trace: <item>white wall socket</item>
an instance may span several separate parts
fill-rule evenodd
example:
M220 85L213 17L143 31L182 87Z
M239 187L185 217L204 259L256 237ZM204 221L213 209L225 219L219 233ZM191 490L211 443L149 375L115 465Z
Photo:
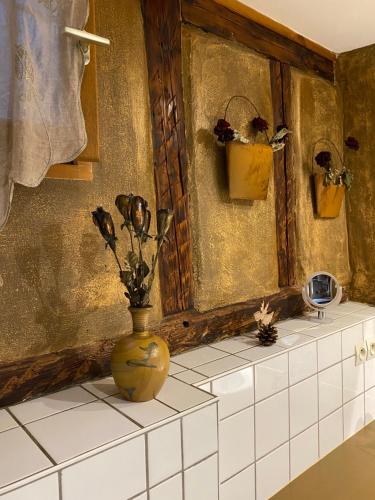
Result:
M367 348L367 359L371 359L375 357L375 339L374 337L366 340Z
M368 349L367 342L363 342L365 343L358 344L356 345L355 350L355 364L356 366L361 364L365 362L367 358L368 354ZM375 341L374 339L374 343L375 345Z

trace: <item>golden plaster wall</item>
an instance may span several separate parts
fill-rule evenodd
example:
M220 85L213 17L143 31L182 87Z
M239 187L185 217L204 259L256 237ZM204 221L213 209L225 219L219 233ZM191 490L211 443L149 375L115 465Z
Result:
M117 276L117 271L109 251L104 252L104 242L91 222L90 211L98 205L102 205L116 214L113 200L118 193L132 191L144 195L154 208L154 195L151 138L148 103L148 90L142 19L139 2L132 0L96 0L97 31L112 38L111 49L98 49L99 102L101 157L101 164L95 168L93 183L45 180L37 190L16 186L11 217L4 231L0 233L0 361L6 361L89 343L100 338L113 337L131 328L122 287ZM153 294L155 307L154 320L161 316L157 278ZM123 242L124 234L119 239Z
M293 158L296 177L297 202L296 207L297 251L297 281L300 285L305 282L306 278L314 272L324 270L330 272L336 276L342 285L346 285L350 282L351 276L349 262L347 230L345 208L344 203L340 215L337 219L319 219L314 216L311 183L313 148L314 144L322 137L330 139L342 150L342 106L340 96L336 87L328 82L293 69L292 74L292 108L294 128L292 141L293 147ZM327 145L322 145L322 149L327 149ZM317 147L316 153L322 150Z
M241 46L191 28L185 28L183 32L183 57L184 87L188 145L190 161L189 170L191 223L193 238L193 259L195 282L195 308L204 310L277 292L278 286L274 185L271 179L267 201L244 202L229 200L225 168L225 149L218 146L212 131L217 119L223 116L227 100L234 95L245 95L253 100L263 117L272 125L272 109L269 66L269 61ZM255 114L243 100L238 100L231 108L228 119L236 129L247 123ZM242 133L249 135L248 127L242 127Z
M348 222L350 255L353 272L352 291L352 297L357 300L375 304L375 165L374 142L375 112L375 45L341 55L338 62L337 73L338 82L342 92L344 105L344 136L355 136L360 141L360 149L357 153L346 149L344 159L345 163L352 171L354 175L354 180L352 188L347 197L347 216Z

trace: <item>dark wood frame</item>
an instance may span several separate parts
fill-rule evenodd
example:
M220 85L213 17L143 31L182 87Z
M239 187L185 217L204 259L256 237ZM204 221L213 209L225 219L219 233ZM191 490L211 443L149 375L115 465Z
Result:
M292 129L291 116L291 66L315 73L331 81L334 77L334 61L315 52L210 0L141 0L145 26L145 36L148 65L154 160L155 183L157 207L170 207L175 213L174 231L161 256L159 267L164 319L154 330L168 341L172 353L240 333L254 326L253 314L262 299L269 300L274 308L279 308L281 319L301 313L303 306L299 290L294 289L296 260L295 241L295 185L290 144L275 157L276 209L280 292L272 296L259 298L202 313L193 309L192 243L189 225L187 166L181 59L181 28L183 21L229 40L234 40L270 58L271 83L275 125L285 123ZM7 405L95 377L105 376L110 373L109 360L114 341L106 340L90 345L44 355L12 363L0 363L0 406Z

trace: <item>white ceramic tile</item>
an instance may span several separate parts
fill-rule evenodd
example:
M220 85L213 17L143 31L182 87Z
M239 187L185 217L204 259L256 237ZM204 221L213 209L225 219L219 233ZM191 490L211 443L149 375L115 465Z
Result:
M120 393L114 381L113 377L108 377L101 379L92 381L81 384L85 389L89 391L97 397L100 398L104 398Z
M238 371L220 378L212 382L212 391L215 395L220 397L219 404L219 418L222 419L253 404L254 400L254 384L253 367L249 367Z
M62 391L19 404L9 408L15 417L23 424L25 424L63 411L72 408L94 401L97 398L90 393L78 386L76 386Z
M146 486L145 440L143 435L134 439L100 453L62 470L62 492L64 500L101 500L105 499L120 500L131 497L145 490ZM126 474L126 480L124 480L124 470Z
M323 419L319 423L319 438L320 456L321 458L329 453L343 442L343 412L341 407L340 409Z
M101 401L96 401L85 405L77 407L28 424L27 428L56 462L60 463L90 450L136 431L139 427L105 403Z
M284 348L275 344L271 346L259 346L237 353L236 356L246 359L250 361L257 361L277 353L283 352Z
M319 400L319 418L321 419L340 407L342 404L342 364L339 363L323 371L318 374Z
M289 381L291 385L292 385L316 373L317 371L317 346L316 341L307 345L294 350L289 353Z
M355 353L355 346L363 342L363 327L361 323L349 328L342 331L342 358L344 359L354 355Z
M362 364L355 366L355 357L351 357L343 361L343 403L345 403L362 393L364 390L364 365Z
M218 500L218 469L217 456L215 455L208 459L186 470L184 474L184 478L185 500Z
M6 431L18 426L17 422L14 419L5 409L1 409L0 412L0 432Z
M254 460L254 409L251 407L236 414L220 422L219 427L219 452L220 474L220 482L222 482L251 464Z
M194 368L198 366L218 359L227 355L228 354L224 352L213 348L208 346L204 346L183 353L175 356L171 358L172 361L178 364L187 368Z
M176 378L188 384L195 384L199 382L204 381L207 377L192 370L186 370L176 374L175 377Z
M252 338L247 337L249 336L238 336L215 343L210 346L215 348L226 352L230 354L235 354L243 350L245 350L255 346L259 344L259 340Z
M158 400L180 412L210 400L213 396L195 387L189 385L172 377L168 377L160 392L157 397Z
M369 307L369 306L365 308L355 312L350 315L352 319L366 320L373 319L375 316L375 307Z
M295 333L290 330L286 330L281 328L280 329L278 325L277 324L278 339L281 339L287 336L293 335Z
M54 474L17 489L9 493L4 495L0 495L2 500L59 500L59 492L58 475Z
M365 392L365 425L366 425L375 419L375 387L374 387L369 390Z
M364 366L365 374L365 390L367 390L374 386L375 386L375 358L372 358L365 362Z
M375 319L370 319L372 320L368 320L363 323L363 328L364 338L367 339L375 337Z
M309 468L319 459L319 448L318 429L318 425L314 425L291 440L290 445L291 480L292 480Z
M177 412L157 400L153 400L140 403L130 402L125 400L120 396L112 396L104 400L109 404L138 424L143 427L156 423L176 414Z
M144 492L144 493L138 496L132 498L132 500L148 500L148 497L147 492Z
M348 301L338 305L329 307L329 311L331 310L339 313L346 314L353 313L360 310L368 308L367 304L353 301Z
M207 392L211 394L212 393L211 386L211 382L206 382L208 383L198 384L197 383L197 388L198 386L200 390Z
M265 455L289 439L289 416L288 389L263 401L255 405L255 418L256 440L256 455L257 459ZM219 441L221 448L221 441Z
M169 375L174 375L181 372L186 371L186 368L176 364L177 363L170 362L169 369Z
M182 467L181 435L180 426L180 421L175 421L152 431L148 435L148 460L150 487L170 477L180 471Z
M0 487L1 487L48 468L53 465L49 460L22 428L18 427L13 429L0 433Z
M318 341L318 367L319 371L324 369L340 361L341 361L341 334L338 332Z
M220 485L220 500L255 500L255 468L253 464L251 467L247 468L232 478Z
M217 451L218 447L217 424L217 405L213 404L186 416L182 418L183 438L184 468L187 468Z
M151 489L149 493L149 500L166 500L170 499L177 500L183 500L182 483L182 474L178 474L172 478Z
M306 334L305 333L309 333L305 331L304 334L299 333L294 333L288 336L286 336L282 338L277 341L277 345L278 345L285 348L285 349L289 349L296 346L304 344L311 341L313 337L310 337Z
M280 327L281 329L288 330L292 332L298 332L302 331L307 330L315 326L316 326L317 323L316 323L310 319L306 319L302 317L300 318L292 319L288 319L284 321L277 323L277 327ZM306 334L308 335L307 331Z
M351 401L343 406L344 426L344 440L350 437L361 429L364 425L364 395L362 394L355 399Z
M233 355L228 355L227 357L196 367L194 370L208 377L211 377L222 374L226 372L247 364L245 360L237 357Z
M256 484L257 500L268 500L288 483L289 479L289 443L287 443L257 462L256 467Z
M318 400L317 377L315 374L314 376L299 383L290 388L290 432L292 437L304 430L313 424L318 421Z
M308 335L312 337L318 338L324 335L330 334L341 331L344 328L337 322L340 320L334 320L333 322L329 323L323 323L313 327L312 328L308 330ZM345 324L345 328L349 325Z
M259 401L278 392L288 386L288 354L282 354L282 355L269 359L259 364L255 365L255 401Z

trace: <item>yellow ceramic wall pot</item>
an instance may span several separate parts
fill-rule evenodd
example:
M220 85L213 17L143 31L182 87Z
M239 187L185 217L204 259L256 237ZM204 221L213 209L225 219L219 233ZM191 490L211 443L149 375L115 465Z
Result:
M325 185L324 180L324 174L315 174L314 177L316 201L317 216L323 218L335 218L339 216L346 189L344 185L339 185L331 184Z
M151 400L156 397L163 385L168 374L169 366L169 352L168 347L164 340L160 337L149 333L148 328L148 319L151 307L137 308L130 307L129 310L132 316L133 322L133 333L125 337L118 341L112 353L111 360L111 365L113 377L118 388L123 397L127 400L135 402L142 402Z
M272 147L267 144L243 144L236 141L226 142L226 151L229 186L229 195L231 199L258 200L266 200L267 198L270 174L273 164L273 154Z

